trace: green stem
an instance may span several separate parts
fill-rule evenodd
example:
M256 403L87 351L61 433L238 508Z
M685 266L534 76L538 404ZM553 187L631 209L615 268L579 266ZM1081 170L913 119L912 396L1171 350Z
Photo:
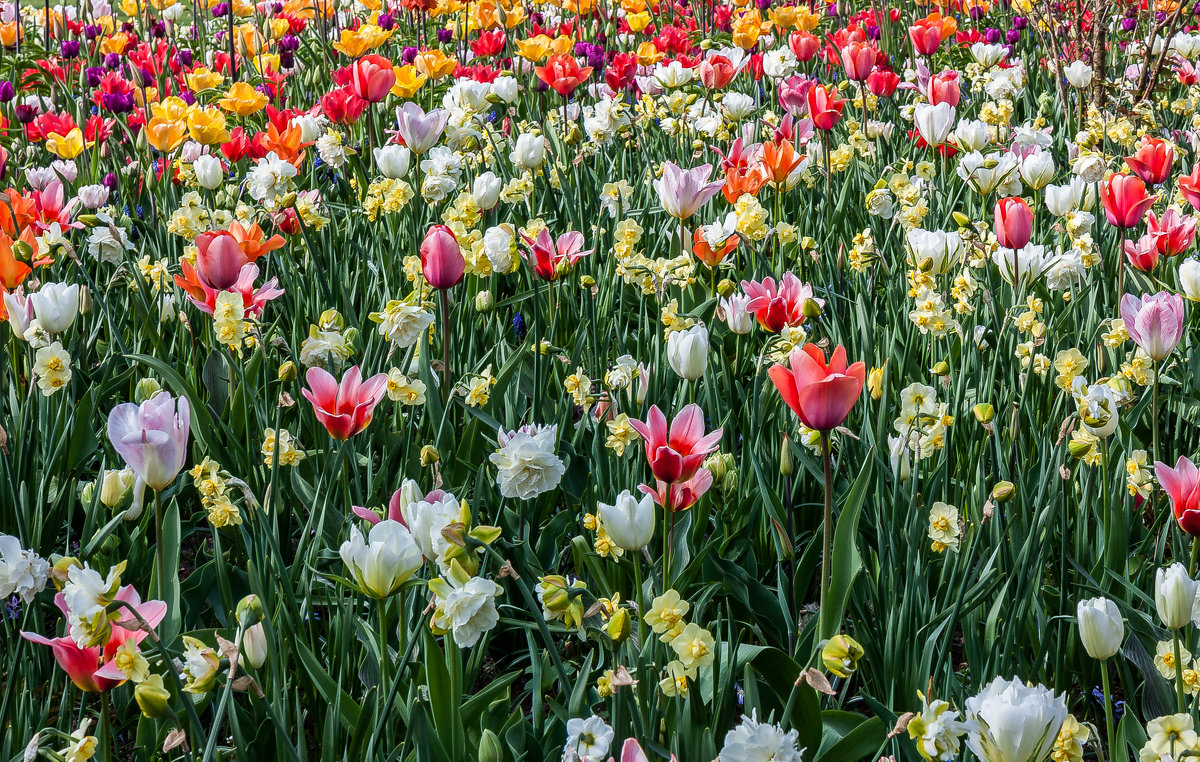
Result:
M1108 671L1108 660L1101 661L1102 677L1102 683L1104 695L1104 704L1106 723L1106 738L1109 745L1109 757L1115 759L1113 752L1113 746L1115 742L1114 726L1113 717L1112 696Z
M1181 644L1178 629L1173 632L1173 641L1175 662L1177 705L1177 711L1181 714L1185 712L1186 708L1186 701L1182 671Z
M829 432L823 431L821 435L821 443L824 483L823 543L821 560L820 615L823 620L826 615L826 606L831 574L830 558L832 539L832 494L833 490Z

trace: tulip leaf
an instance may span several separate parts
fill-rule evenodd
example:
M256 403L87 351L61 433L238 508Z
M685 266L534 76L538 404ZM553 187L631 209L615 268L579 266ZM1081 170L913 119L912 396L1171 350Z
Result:
M290 642L299 656L301 662L318 692L329 704L332 709L335 705L338 709L338 718L343 728L353 730L357 725L361 711L360 706L346 693L338 685L323 668L319 660L302 639L293 638Z
M873 717L862 722L839 738L827 748L823 748L819 755L814 758L816 762L852 762L873 756L881 751L886 741L885 726L879 717Z
M865 459L865 465L852 485L844 501L835 529L830 562L831 566L830 585L826 609L820 612L820 639L826 639L838 633L840 629L851 588L855 578L862 567L862 560L856 545L859 521L864 503L872 481L874 461L869 454Z

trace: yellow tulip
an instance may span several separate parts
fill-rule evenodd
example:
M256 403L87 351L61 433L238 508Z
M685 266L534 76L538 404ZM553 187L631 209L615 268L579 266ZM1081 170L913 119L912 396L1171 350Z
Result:
M561 35L552 41L551 46L551 52L554 54L567 55L571 54L575 43L574 39L566 35Z
M81 154L84 149L83 135L79 127L74 127L65 135L51 133L46 137L45 144L48 150L62 160L72 160Z
M402 66L394 66L393 70L397 81L391 90L391 94L403 99L411 99L428 79L426 75L419 73L414 65L406 65Z
M516 41L517 52L521 57L530 62L535 63L542 61L549 54L552 41L550 38L544 35L537 35L537 36L523 40Z
M664 54L660 52L653 42L645 41L638 45L636 52L639 65L644 66L651 66L659 62L664 58Z
M187 102L176 96L171 96L160 102L152 104L152 115L165 121L181 121L186 119L192 108Z
M225 97L216 103L223 109L244 118L253 114L265 107L269 101L268 97L255 89L248 83L238 81L227 92Z
M99 48L99 52L105 54L113 53L120 55L124 53L129 43L129 38L125 33L119 32L103 39L100 44Z
M290 24L287 19L279 18L273 18L269 23L269 32L272 40L278 40L289 32Z
M187 130L184 122L172 122L156 117L145 125L144 129L148 143L155 148L164 153L169 153L179 146L187 136Z
M188 131L193 140L203 145L210 145L225 142L231 137L226 125L225 115L217 108L210 106L195 109L188 115L187 122Z
M198 92L219 87L224 82L225 76L219 73L211 71L205 67L198 67L186 76L189 87L193 92Z
M631 30L635 33L640 33L651 23L651 15L647 12L640 12L638 13L630 14L626 16L626 20Z
M423 74L432 80L436 81L451 74L458 65L457 59L448 57L441 50L427 50L417 55L413 62L418 72Z
M263 53L254 57L253 61L260 74L264 75L280 71L280 55L271 53Z

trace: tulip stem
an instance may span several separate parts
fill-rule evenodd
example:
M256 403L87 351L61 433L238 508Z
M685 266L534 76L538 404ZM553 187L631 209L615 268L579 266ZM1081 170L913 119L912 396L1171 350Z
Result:
M449 301L447 289L440 290L441 314L443 326L442 364L443 394L445 399L449 400L450 396L449 373L449 350L451 338L451 324L449 318Z
M1115 760L1116 758L1113 746L1115 740L1110 680L1108 672L1108 659L1101 661L1102 675L1102 682L1104 697L1104 706L1106 722L1106 737L1109 748L1109 758Z
M1181 714L1186 711L1186 701L1182 671L1181 646L1179 634L1179 629L1173 631L1173 640L1176 680L1177 706L1177 711Z
M155 490L155 520L156 542L155 550L157 581L157 594L167 601L166 592L166 561L163 543L163 532L164 518L160 491Z
M1163 456L1159 448L1159 376L1160 364L1156 361L1153 365L1152 407L1151 412L1153 458L1156 460L1163 460Z
M821 443L824 479L824 502L823 535L819 616L823 619L826 617L826 606L831 573L830 562L830 557L832 538L832 476L829 431L821 431Z
M379 673L376 706L378 713L376 720L380 724L384 718L384 703L382 698L386 693L389 680L390 657L388 646L388 628L386 607L387 599L382 597L378 603Z

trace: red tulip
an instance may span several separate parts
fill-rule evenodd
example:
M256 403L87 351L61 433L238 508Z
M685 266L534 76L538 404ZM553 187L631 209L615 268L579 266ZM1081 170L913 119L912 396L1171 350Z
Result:
M1165 256L1175 256L1182 253L1192 246L1196 237L1197 219L1191 216L1184 216L1174 209L1168 209L1160 219L1153 211L1148 213L1146 219L1148 232L1157 236L1156 241L1158 253Z
M1158 197L1147 194L1145 185L1139 177L1123 174L1114 174L1102 181L1100 191L1106 217L1113 226L1126 229L1135 227L1140 223Z
M476 57L487 57L495 55L502 51L506 42L506 33L504 29L498 29L493 31L480 32L478 38L470 41L469 44Z
M616 93L620 93L632 83L638 67L637 56L631 53L617 53L604 74L606 84Z
M820 48L820 40L814 35L808 32L802 31L795 31L788 37L788 45L793 53L800 62L807 62L813 58Z
M1126 158L1126 163L1138 177L1147 183L1154 185L1162 184L1169 176L1174 160L1174 149L1163 140L1146 135L1134 155Z
M994 223L994 230L1001 247L1016 250L1024 248L1029 242L1032 234L1033 212L1023 198L1011 197L999 200L995 206Z
M302 389L302 394L313 406L316 417L334 439L345 440L364 429L370 422L375 408L386 393L387 375L380 373L363 382L359 366L353 366L343 375L340 385L329 372L319 367L310 367L305 375L310 388Z
M1158 245L1159 239L1163 237L1161 233L1154 233L1148 232L1137 241L1125 240L1124 253L1132 266L1144 272L1150 272L1158 263L1160 256Z
M942 41L942 22L926 19L922 19L909 27L909 36L918 55L931 56L937 51Z
M879 69L877 69L870 74L866 81L868 90L874 95L878 97L890 97L896 90L901 81L899 76L895 72Z
M1193 166L1192 172L1188 175L1181 175L1178 180L1178 187L1180 192L1193 208L1200 210L1200 161Z
M814 297L811 285L803 282L789 270L777 283L772 277L765 277L761 282L751 281L742 281L741 286L749 300L746 305L747 311L753 313L761 326L770 333L777 333L787 326L797 326L803 323L805 319L804 308L807 302L812 301L819 307L824 306L824 300Z
M835 349L827 365L821 349L810 343L790 354L790 368L780 364L774 365L768 372L785 402L808 428L824 431L832 430L843 422L861 394L865 382L866 372L864 363L857 362L847 368L845 349L840 344Z
M837 87L829 88L823 85L816 85L808 91L807 96L810 117L815 127L822 130L832 130L838 123L842 117L846 100L837 98Z
M1200 471L1190 459L1180 455L1174 469L1162 462L1155 461L1155 474L1164 491L1168 494L1176 520L1183 531L1193 536L1200 536Z
M870 44L862 42L851 42L841 48L840 53L841 62L848 78L853 81L860 82L865 81L874 67L876 59L876 51Z
M581 67L573 56L565 54L554 54L549 57L544 67L535 67L534 72L546 85L561 95L567 97L581 84L586 81L593 71L592 67Z
M434 225L428 231L420 247L420 259L423 275L432 287L439 290L449 289L461 282L465 271L465 261L456 238L450 228L444 225Z
M961 97L959 78L957 72L949 71L931 77L926 94L931 104L936 105L943 102L949 103L953 107L957 107Z
M378 103L385 99L396 82L396 77L391 61L379 55L371 54L362 57L354 63L351 73L351 80L354 91L358 97L372 103Z
M230 290L240 277L242 267L250 261L235 237L227 231L201 233L195 240L197 248L196 271L201 281L213 289L219 291Z
M705 457L716 448L724 429L718 429L704 436L704 413L697 404L689 404L676 415L668 429L665 416L657 406L652 406L645 421L629 419L630 424L644 439L646 456L656 480L670 484L689 482L697 474Z
M703 60L697 67L699 76L702 83L708 90L721 90L730 84L737 72L732 63L727 57L720 55L714 55Z

